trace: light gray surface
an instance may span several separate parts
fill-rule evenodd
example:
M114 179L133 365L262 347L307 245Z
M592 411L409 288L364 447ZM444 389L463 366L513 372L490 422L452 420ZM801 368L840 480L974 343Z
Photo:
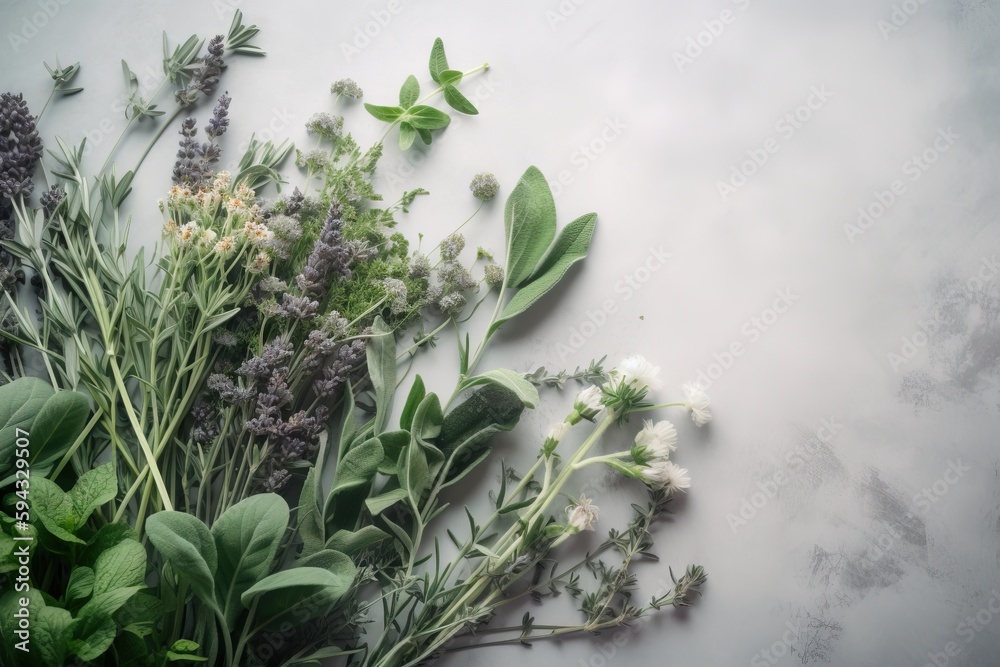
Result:
M613 3L594 0L475 2L264 3L231 2L262 28L267 59L235 61L223 84L233 96L230 148L255 130L305 140L302 125L313 111L332 110L328 84L343 75L357 79L371 102L391 103L407 73L426 79L425 59L434 36L443 36L453 65L468 69L487 59L494 68L468 85L483 113L451 126L418 166L388 147L381 184L390 196L419 185L431 190L403 225L435 239L457 225L475 206L466 188L472 173L491 169L508 191L526 165L535 164L553 180L565 171L556 202L562 222L592 209L601 215L591 258L521 328L507 333L486 360L489 365L572 367L596 356L641 352L663 367L669 390L709 369L736 342L742 351L709 387L717 420L700 432L679 414L680 462L692 471L695 486L657 533L661 563L640 570L651 592L669 564L704 563L711 580L696 607L606 645L612 637L462 654L446 664L588 664L765 665L769 664L902 665L942 664L993 667L1000 660L1000 491L998 442L1000 277L997 184L999 5L991 0L896 1L915 13L890 33L891 1L809 2ZM48 90L42 60L83 61L83 95L56 103L44 118L43 134L78 139L86 128L102 160L120 127L121 56L139 73L158 68L161 28L173 38L224 31L231 15L226 2L102 2L28 0L1 7L3 90L23 91L36 109ZM156 149L132 198L136 227L150 244L159 234L154 202L166 187L174 148L172 137ZM562 412L553 398L518 427L520 450L508 441L502 455L509 460L530 460L529 438ZM906 187L884 214L851 240L846 227L897 179ZM748 182L723 200L717 183L762 146L773 151ZM599 498L609 527L635 489L604 478ZM470 243L498 244L500 206L493 206L472 225ZM730 20L691 63L674 60L725 9ZM357 107L347 113L348 127L366 144L382 130ZM906 163L950 130L955 135L925 171ZM797 129L781 121L817 92L809 119ZM442 392L450 359L421 369ZM373 37L357 53L344 51L367 26ZM783 314L768 313L780 293L793 295ZM641 267L659 252L671 255L651 272ZM772 662L761 652L774 646L792 649ZM134 136L124 156L134 155L141 143Z

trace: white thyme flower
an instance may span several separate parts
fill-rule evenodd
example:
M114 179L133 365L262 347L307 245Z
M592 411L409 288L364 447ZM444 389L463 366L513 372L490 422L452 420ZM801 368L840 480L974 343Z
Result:
M574 405L574 409L583 417L587 419L592 420L599 414L604 407L602 400L603 398L603 393L600 387L592 384L577 395Z
M642 476L645 482L651 486L662 489L670 494L679 491L684 491L691 487L691 479L687 469L680 467L668 460L662 460L651 463L642 469Z
M634 441L637 446L643 450L642 454L646 460L655 459L666 460L677 447L677 431L670 422L665 420L654 423L650 420L645 420L643 428L637 434Z
M695 384L687 384L682 388L685 396L684 408L689 411L693 420L696 425L701 426L711 421L712 415L709 408L710 404L710 399L701 387Z
M598 507L594 505L592 500L582 494L575 505L571 505L566 508L568 520L568 526L573 532L588 531L593 531L598 519L600 515L600 511Z
M660 368L652 365L641 355L635 354L627 357L621 361L616 370L623 382L630 382L635 389L646 389L657 390L662 386L662 382L659 378Z

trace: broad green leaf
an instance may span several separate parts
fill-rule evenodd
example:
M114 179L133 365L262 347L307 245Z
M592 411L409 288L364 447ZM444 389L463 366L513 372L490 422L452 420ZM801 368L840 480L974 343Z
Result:
M470 115L476 115L479 113L477 108L456 88L453 85L445 86L443 93L444 98L449 105L456 110L462 113Z
M81 476L68 494L77 522L74 531L83 526L93 511L116 497L117 493L117 479L113 464L110 462L88 471Z
M490 333L496 331L503 323L525 311L555 286L562 278L571 266L587 256L596 223L596 214L591 213L578 218L564 228L553 246L527 284L521 288L505 306L500 316L490 329Z
M536 387L521 374L508 369L494 369L463 381L462 389L483 384L491 383L500 385L513 392L518 399L527 407L534 408L540 399Z
M426 146L432 144L432 136L431 131L423 128L417 128L416 130L418 135Z
M330 495L336 496L348 490L370 484L384 456L384 451L378 438L371 438L348 452L336 469L333 485Z
M72 606L76 603L84 600L88 598L93 594L95 581L95 573L92 568L84 566L77 566L71 573L69 582L66 589L65 598L66 606Z
M392 537L375 526L367 525L356 531L339 530L328 540L326 548L343 553L350 557L355 558L367 550Z
M400 417L400 428L408 432L411 428L413 417L418 406L426 394L425 386L421 376L418 374L415 378L412 386L408 395Z
M415 129L433 130L445 128L451 121L451 118L446 113L436 108L425 105L416 105L407 110L404 119Z
M43 527L54 537L66 542L85 544L85 541L77 537L73 533L77 528L78 519L69 496L55 483L43 477L31 480L31 511L33 519L40 521Z
M391 123L394 122L404 114L405 110L401 107L385 106L381 106L365 103L364 105L366 110L377 119L382 121Z
M525 407L514 392L500 384L488 383L473 390L463 402L450 411L444 420L438 442L443 453L448 457L446 479L450 483L454 483L482 461L489 452L489 440L498 432L511 430L517 423Z
M37 414L31 426L30 445L30 460L33 471L58 461L82 432L90 413L90 407L87 398L82 394L70 391L59 391L48 398Z
M555 236L556 224L556 214L554 200L546 179L536 167L531 166L524 173L507 199L505 206L505 240L507 248L506 273L508 286L517 288L527 282Z
M436 437L440 432L443 416L440 400L435 393L429 393L422 399L415 412L411 425L411 432L414 437L421 441L429 440Z
M77 563L93 568L101 554L109 550L118 544L126 540L139 540L138 535L133 528L124 522L104 524L88 542L86 547L79 555Z
M397 488L366 500L366 505L370 513L375 517L398 502L408 497L408 491L403 488Z
M326 615L335 603L351 589L356 575L356 568L347 556L340 554L331 567L297 567L275 573L267 577L246 591L242 597L243 606L249 607L254 598L259 598L256 617L262 621L272 621L292 613L299 623Z
M391 415L393 396L395 392L396 378L396 357L394 331L387 326L379 315L372 324L372 336L369 340L367 351L368 370L375 393L376 400L375 435L378 435L384 431Z
M441 82L441 75L444 71L449 70L442 39L437 37L433 44L429 64L429 70L432 78L437 84Z
M19 434L17 429L29 431L28 438L30 442L30 429L35 418L46 402L55 393L50 385L34 377L23 377L0 387L0 477L5 476L12 469L15 459L15 443L19 435L24 436L23 432Z
M440 74L440 79L439 83L446 88L457 85L462 79L464 75L461 71L448 69L444 71Z
M138 541L126 540L106 551L97 558L94 569L93 596L97 596L117 588L141 584L145 578L146 570L146 551Z
M399 95L399 106L405 109L414 105L419 97L420 86L415 76L410 75L405 81L401 88Z
M216 598L221 608L230 632L234 631L236 623L243 610L240 600L243 593L266 576L272 570L276 553L289 521L290 513L287 503L277 494L269 493L251 496L228 509L212 527L211 532L214 538L218 559L218 566L215 576Z
M348 380L345 386L345 391L341 413L341 426L338 444L338 463L346 454L349 449L357 430L357 424L354 416L355 408L355 403L353 390L351 382Z
M214 576L218 566L218 555L214 540L208 528L198 518L185 513L174 511L161 511L150 516L146 523L146 533L152 543L177 574L184 578L198 597L208 605L218 608L214 592Z
M398 430L383 433L379 437L384 453L383 459L378 469L379 472L386 475L395 475L397 472L397 465L400 454L410 442L411 438L410 432L405 430Z
M31 635L30 652L41 659L41 664L59 667L65 663L67 645L73 620L70 612L57 607L47 606L36 611L32 616L30 629Z
M131 598L145 586L139 585L114 588L94 597L81 608L77 616L79 618L97 615L102 616L106 615L110 616L120 609Z
M407 122L402 122L399 126L399 146L400 150L404 151L409 149L415 141L417 134L415 128Z
M209 658L196 655L200 648L199 644L193 641L184 639L180 639L173 643L166 653L166 658L172 662L205 662Z
M113 642L117 633L117 627L110 615L95 614L78 617L71 625L69 629L69 639L67 643L67 648L69 652L86 662L95 660L106 652Z

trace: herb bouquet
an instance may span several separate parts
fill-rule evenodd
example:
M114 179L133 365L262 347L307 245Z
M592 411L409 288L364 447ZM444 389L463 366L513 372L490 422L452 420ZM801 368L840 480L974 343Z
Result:
M372 183L386 138L396 130L400 150L432 141L456 113L479 113L460 86L488 66L451 70L440 39L429 58L430 92L422 96L418 77L406 77L396 106L364 105L386 127L380 139L364 150L334 114L319 112L306 123L316 147L294 150L301 186L277 197L262 194L287 182L282 170L294 147L252 139L234 171L218 171L234 98L217 92L231 54L263 55L238 11L227 34L164 47L162 88L174 89L169 111L142 97L134 73L123 63L128 99L126 128L98 171L87 172L83 147L55 138L54 168L37 170L43 153L38 124L20 95L0 98L0 214L4 223L0 271L4 382L0 387L0 633L0 663L37 665L163 665L185 661L225 665L317 665L330 657L354 665L422 665L452 650L602 631L666 606L687 605L706 579L701 566L691 566L648 603L636 603L635 560L651 557L652 523L691 480L671 459L678 437L669 421L646 421L626 451L604 453L599 442L635 414L671 407L685 408L699 426L711 419L706 395L689 385L681 401L653 404L660 370L636 354L607 371L599 361L571 375L481 367L498 330L540 301L588 252L598 217L588 213L558 228L553 197L541 171L530 166L505 199L503 252L467 252L462 229L501 188L492 174L478 174L470 186L480 208L427 252L411 245L396 223L425 191L418 188L385 205ZM541 407L540 386L563 386L570 377L583 384L570 412L539 439L535 463L522 474L504 465L487 516L453 509L454 488L490 456L493 436L514 429L524 411ZM649 503L634 506L635 518L574 564L560 566L576 533L596 529L600 510L580 489L578 473L589 466L606 466L649 487ZM166 196L158 203L164 236L158 247L129 250L130 222L120 213L145 157L171 126L181 137ZM448 331L454 331L460 371L449 394L438 395L408 368ZM512 628L490 624L507 604L538 604L561 592L578 599L581 617L568 623L537 623L531 610ZM160 124L133 169L119 171L114 158L134 123ZM51 97L69 95L79 66L56 66ZM359 85L345 78L330 88L340 106L363 98ZM204 98L215 102L200 136L195 106ZM36 170L51 186L33 200ZM563 442L570 431L587 431L576 448Z

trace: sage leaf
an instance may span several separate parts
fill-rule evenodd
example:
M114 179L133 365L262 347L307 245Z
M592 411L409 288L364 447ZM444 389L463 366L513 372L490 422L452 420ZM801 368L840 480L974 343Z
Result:
M194 516L176 511L161 511L150 516L146 523L146 533L153 545L178 575L182 576L190 585L195 594L208 605L218 609L215 596L214 576L218 566L218 556L215 542L207 526Z
M445 100L451 107L460 112L469 115L476 115L479 113L477 108L453 85L449 85L444 87L443 95Z
M98 557L94 567L93 594L94 598L117 588L137 585L143 582L146 572L146 551L138 541L126 540L104 552Z
M433 44L429 64L429 70L432 78L436 83L441 83L441 74L448 69L448 65L442 39L437 37Z
M401 88L399 95L399 104L403 109L407 109L415 104L419 96L420 86L415 76L411 75L406 79Z
M386 122L393 123L403 115L406 111L401 107L385 106L381 106L365 103L364 106L367 111L378 120Z
M536 387L521 374L508 369L493 369L477 376L469 378L462 383L462 388L466 388L487 383L497 384L509 390L526 406L530 408L535 408L540 398Z
M421 376L418 374L415 378L405 403L400 417L399 424L401 429L409 431L411 428L414 415L418 406L425 396L426 392L425 386Z
M529 283L518 290L504 308L496 321L490 326L489 334L495 332L502 324L525 311L557 285L571 266L587 256L596 223L596 214L591 213L580 217L569 224L560 233L559 237L531 277Z
M373 334L369 341L367 352L368 369L375 392L376 400L375 435L383 433L391 415L393 396L395 392L396 378L396 358L394 333L379 316L375 320L372 327Z
M431 106L423 105L417 105L412 107L405 112L404 120L410 124L415 129L433 130L445 128L451 121L451 118L444 112Z
M271 570L280 543L288 524L290 513L287 503L277 494L269 493L251 496L228 509L214 524L211 530L218 556L218 566L215 576L215 595L230 632L234 631L238 619L243 610L240 600L243 593L266 576Z
M54 392L50 385L34 377L24 377L7 384L0 386L0 476L13 469L14 462L15 444L18 436L17 429L29 430L37 414Z
M553 196L545 177L536 167L531 166L523 174L507 199L505 206L505 239L507 250L506 269L507 285L516 288L527 282L555 236L556 224L556 214Z
M329 549L341 552L357 560L358 555L392 537L377 527L369 525L355 531L341 530L334 533L328 541L326 547Z
M255 598L259 598L256 616L260 619L272 621L292 613L298 623L324 616L333 605L351 589L356 575L356 568L347 556L340 553L338 558L327 567L296 567L271 574L243 593L241 602L248 608Z
M417 135L416 131L410 123L406 122L401 122L399 126L399 146L400 150L404 151L410 148L414 142Z

